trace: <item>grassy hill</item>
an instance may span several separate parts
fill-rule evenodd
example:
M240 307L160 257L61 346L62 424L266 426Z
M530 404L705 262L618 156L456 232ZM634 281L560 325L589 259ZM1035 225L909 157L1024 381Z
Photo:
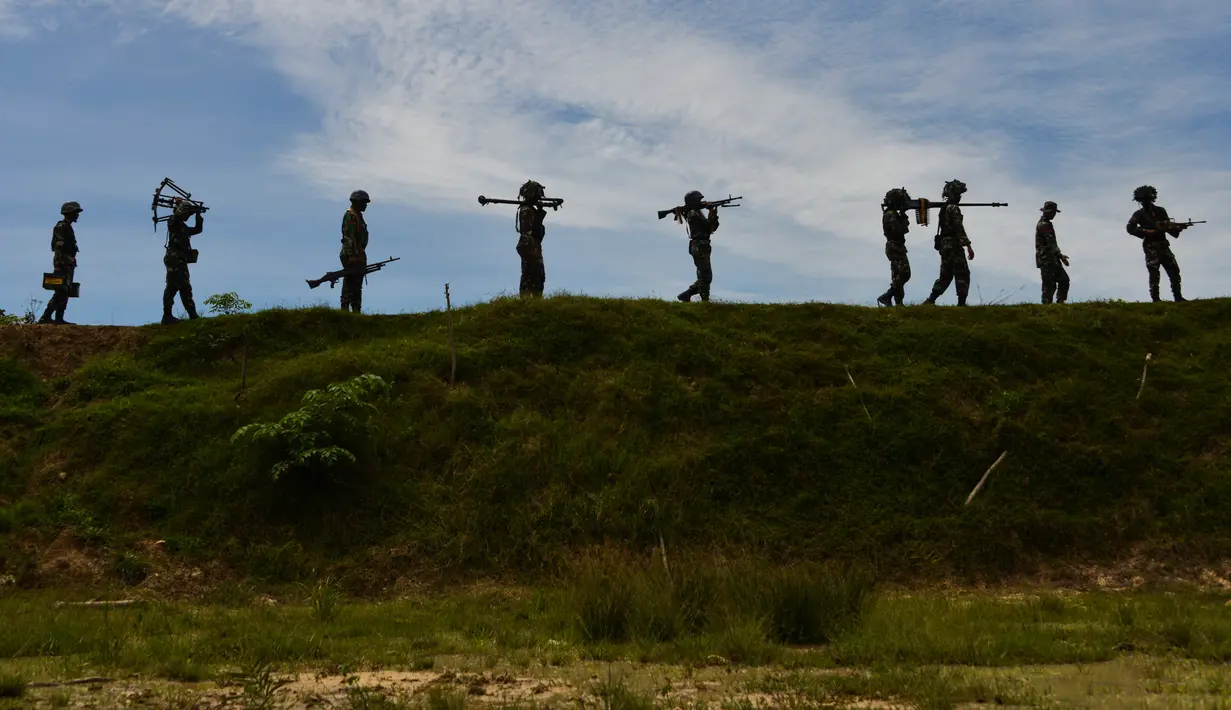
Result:
M607 543L646 552L662 544L676 557L741 552L775 560L858 561L891 578L996 578L1069 562L1111 563L1136 555L1178 565L1231 556L1231 301L877 310L824 304L784 305L685 304L562 296L538 301L506 299L453 311L458 368L453 386L446 314L356 316L329 309L280 310L135 329L10 326L0 331L0 573L27 585L57 583L40 555L67 539L119 579L141 579L156 539L160 555L273 583L303 579L328 570L360 592L377 590L399 576L447 573L542 575L586 547ZM392 388L324 428L356 461L270 473L295 447L231 443L240 426L274 421L300 408L305 392L365 374L378 375ZM964 500L990 464L1005 450L1008 456L970 506ZM1146 385L1137 397L1146 353L1153 354Z

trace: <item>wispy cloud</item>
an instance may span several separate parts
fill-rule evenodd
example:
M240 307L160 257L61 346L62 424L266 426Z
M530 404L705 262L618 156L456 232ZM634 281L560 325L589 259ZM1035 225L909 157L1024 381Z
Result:
M1087 257L1079 278L1115 279L1096 256L1111 244L1130 254L1134 246L1121 227L1133 205L1123 198L1140 180L1158 183L1166 203L1175 205L1190 188L1212 209L1228 165L1171 133L1183 119L1227 111L1226 71L1219 63L1173 58L1177 47L1227 39L1231 5L1193 0L1165 3L1066 2L829 4L777 3L770 17L752 3L584 3L544 0L437 2L175 0L168 10L214 28L242 28L244 38L273 52L281 68L326 113L321 131L302 137L286 164L335 192L357 182L445 210L472 209L476 192L511 188L531 174L568 199L569 209L552 219L561 226L645 230L652 206L667 206L694 185L712 194L747 193L746 211L718 241L737 254L771 260L819 277L844 271L850 262L877 268L876 202L886 188L902 184L937 197L942 180L959 175L971 185L970 197L1010 201L1012 210L972 214L969 221L986 263L1027 278L1034 266L1009 234L1029 235L1037 204L1059 193L1067 198L1072 225L1081 229L1066 248ZM1194 158L1207 167L1207 182L1193 186L1181 178Z
M978 254L972 268L985 293L1035 283L1032 231L1042 201L1055 198L1064 211L1057 223L1062 247L1073 259L1074 295L1140 298L1146 294L1140 246L1124 229L1135 185L1153 183L1171 212L1212 220L1207 232L1189 231L1176 247L1191 295L1222 295L1221 270L1227 266L1215 224L1231 222L1227 123L1231 5L1213 0L1150 2L1071 0L802 2L632 0L616 4L552 0L108 0L122 19L156 8L165 20L188 23L259 49L320 114L317 129L299 132L276 165L333 197L362 185L378 198L454 220L460 231L510 215L475 204L477 194L508 197L530 176L567 201L565 209L550 216L549 230L577 230L593 251L557 249L548 276L601 259L607 272L625 266L641 277L596 283L596 288L663 290L666 277L647 267L645 254L622 250L637 235L676 239L667 253L689 271L678 225L652 217L695 186L710 195L744 194L744 207L726 212L715 244L718 255L762 262L800 278L816 279L816 297L851 298L835 285L862 276L870 283L886 280L877 204L887 189L905 184L914 194L938 198L943 181L956 177L969 183L969 201L1008 201L1009 209L968 209L967 221ZM935 277L930 235L913 227L914 297ZM739 291L768 300L786 297L771 279Z

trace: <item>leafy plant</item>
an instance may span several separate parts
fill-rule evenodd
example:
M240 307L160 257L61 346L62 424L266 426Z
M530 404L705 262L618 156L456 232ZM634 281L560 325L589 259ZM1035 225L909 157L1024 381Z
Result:
M327 578L318 581L309 593L309 599L312 616L318 621L326 623L336 618L341 601L341 592L331 579Z
M0 309L0 325L10 325L21 324L23 321L22 317L15 314L9 314L4 309Z
M377 406L365 400L390 389L391 385L377 375L365 374L329 386L323 390L313 389L304 394L302 407L276 422L249 424L237 430L230 440L234 443L246 440L252 444L270 443L277 448L280 459L269 470L275 481L292 469L330 468L343 461L355 463L357 459L353 452L338 443L356 440L367 432L372 414L377 411Z
M234 315L246 312L252 308L252 304L244 299L240 298L236 292L229 292L222 294L216 294L212 295L204 301L210 312L222 315Z

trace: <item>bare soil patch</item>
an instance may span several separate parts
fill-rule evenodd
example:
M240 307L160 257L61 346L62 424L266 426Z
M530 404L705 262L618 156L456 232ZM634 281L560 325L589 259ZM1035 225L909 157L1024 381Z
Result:
M46 381L70 374L92 357L105 352L133 352L148 340L150 333L140 328L127 326L27 325L0 326L0 355L17 359Z

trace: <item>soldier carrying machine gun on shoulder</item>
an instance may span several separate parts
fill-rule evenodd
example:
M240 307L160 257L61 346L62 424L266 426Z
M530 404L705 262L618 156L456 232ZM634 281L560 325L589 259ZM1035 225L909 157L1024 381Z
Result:
M711 209L721 207L739 207L739 204L732 204L737 200L743 199L743 196L735 197L729 197L721 200L705 201L703 200L696 204L688 204L686 199L686 204L682 206L678 206L667 210L659 210L657 214L660 221L670 215L674 215L676 223L683 223L686 211L697 209Z
M658 211L658 219L663 219L669 215L674 215L675 222L685 224L689 234L689 252L693 259L697 277L693 284L676 298L682 302L691 302L693 295L699 295L701 301L708 302L713 275L711 261L712 248L710 239L719 226L718 207L739 207L734 202L742 197L731 197L707 202L701 192L693 189L684 196L684 205L665 210ZM708 210L708 215L702 216L702 209Z

